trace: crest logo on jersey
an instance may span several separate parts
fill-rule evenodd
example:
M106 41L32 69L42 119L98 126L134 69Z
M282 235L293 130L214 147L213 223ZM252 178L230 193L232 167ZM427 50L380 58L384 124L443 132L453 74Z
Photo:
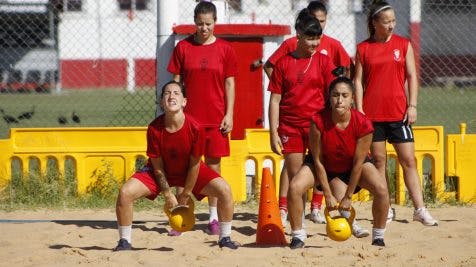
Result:
M204 71L207 69L208 64L208 60L206 58L202 58L200 61L200 68L203 72Z
M393 52L394 60L396 61L400 61L401 57L400 59L401 54L399 49L394 49Z
M323 49L319 52L322 54L327 56L328 55L328 51L325 49Z

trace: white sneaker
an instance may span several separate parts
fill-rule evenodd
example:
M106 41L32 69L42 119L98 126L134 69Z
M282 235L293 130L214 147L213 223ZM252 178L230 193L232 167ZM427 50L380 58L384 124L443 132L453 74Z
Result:
M283 227L286 227L287 223L287 215L288 215L287 211L283 209L279 209L280 213L281 220Z
M366 237L370 235L370 233L367 229L360 227L355 221L352 225L352 234L357 238L361 238Z
M422 223L423 225L428 226L437 226L438 224L438 223L430 214L426 208L420 208L415 210L414 209L413 219L414 221L418 221Z
M326 222L326 221L323 215L321 214L319 209L312 209L310 216L310 220L315 223L318 224L325 224Z
M391 207L389 207L386 223L388 224L389 223L392 221L394 221L396 217L395 209Z

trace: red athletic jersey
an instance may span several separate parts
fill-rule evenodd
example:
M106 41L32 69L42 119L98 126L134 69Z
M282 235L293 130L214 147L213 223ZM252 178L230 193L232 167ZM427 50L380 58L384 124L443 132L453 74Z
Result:
M363 109L368 118L375 122L392 121L402 121L406 112L407 100L405 90L405 81L406 77L405 70L405 59L409 43L409 40L400 36L393 34L388 42L384 43L376 42L368 39L358 44L357 50L363 69L364 92L363 101Z
M321 111L324 108L327 95L328 86L335 77L331 73L335 66L328 57L319 53L315 53L312 57L306 58L296 58L290 53L280 59L275 66L270 81L268 88L271 93L281 94L281 98L279 110L279 123L297 127L309 127L310 118L317 112Z
M323 34L321 38L319 46L317 47L317 51L321 53L330 57L333 62L335 66L342 66L346 67L350 66L351 61L350 57L339 41L327 35ZM298 41L296 37L292 37L285 40L276 51L272 54L268 60L271 64L275 65L280 58L287 54L296 50Z
M187 92L187 104L184 110L206 126L216 126L220 124L224 116L226 109L225 79L229 77L235 77L237 73L237 59L236 54L230 43L217 37L214 43L205 45L197 44L192 35L178 43L174 50L168 66L168 71L174 74L181 75Z
M181 129L173 133L168 132L165 128L164 115L159 116L149 124L147 132L147 156L150 158L157 158L161 157L164 165L164 170L167 180L181 179L185 179L187 175L189 167L190 156L199 157L203 156L204 144L204 132L199 123L190 116L186 114L184 124Z
M326 172L333 173L346 173L351 171L353 166L353 160L358 139L374 131L372 124L372 122L361 113L354 109L351 109L351 117L348 126L343 130L337 127L336 126L332 119L330 110L327 109L311 118L315 124L321 135L321 150L323 162Z

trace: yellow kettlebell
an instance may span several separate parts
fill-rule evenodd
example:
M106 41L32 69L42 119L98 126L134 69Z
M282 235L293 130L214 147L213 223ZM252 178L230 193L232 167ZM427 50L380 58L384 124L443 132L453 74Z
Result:
M324 211L325 217L327 222L326 226L326 230L328 237L335 241L344 241L348 239L352 234L352 223L355 217L355 211L353 207L351 207L351 213L349 219L343 216L337 216L331 217L327 206ZM334 210L336 209L331 209Z
M192 199L189 199L188 206L179 206L181 205L175 207L171 210L167 209L164 205L164 211L169 219L169 226L176 231L180 232L184 232L192 230L195 224L194 203Z

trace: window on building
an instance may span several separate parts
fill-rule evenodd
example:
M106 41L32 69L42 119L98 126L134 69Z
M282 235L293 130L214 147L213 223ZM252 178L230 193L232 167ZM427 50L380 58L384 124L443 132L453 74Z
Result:
M119 5L119 9L122 10L128 10L132 9L133 5L134 3L135 5L135 10L146 10L148 9L148 5L150 0L117 0Z

